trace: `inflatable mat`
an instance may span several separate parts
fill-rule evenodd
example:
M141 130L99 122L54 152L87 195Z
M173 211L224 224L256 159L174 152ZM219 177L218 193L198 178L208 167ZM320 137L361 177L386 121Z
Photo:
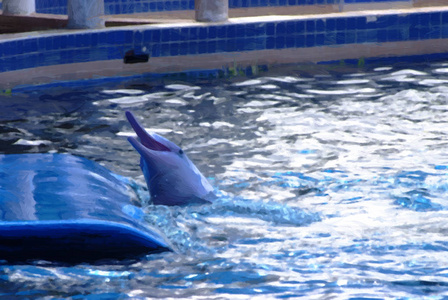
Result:
M144 215L140 209L132 204L131 194L127 185L119 177L98 164L83 158L64 154L13 154L9 155L0 155L0 260L12 261L47 260L74 263L95 261L105 259L125 259L170 250L169 244L162 235L139 220Z

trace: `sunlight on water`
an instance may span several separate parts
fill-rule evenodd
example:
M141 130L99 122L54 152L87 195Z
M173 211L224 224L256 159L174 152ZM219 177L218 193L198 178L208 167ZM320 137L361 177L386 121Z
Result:
M135 261L93 265L61 266L46 262L18 266L3 264L0 270L0 296L8 297L95 299L189 298L259 299L286 298L321 299L442 299L448 295L448 127L448 73L445 63L430 65L407 65L405 69L389 66L344 73L331 68L308 74L290 69L260 77L216 81L180 82L135 81L82 90L42 91L2 98L0 114L3 121L0 125L2 153L67 152L97 161L119 174L142 204L142 210L129 208L127 212L160 229L170 241L176 252L151 255ZM152 205L139 164L139 156L126 141L126 137L134 135L124 116L124 110L132 110L146 128L163 135L182 147L215 188L218 198L213 204L184 207L169 207Z

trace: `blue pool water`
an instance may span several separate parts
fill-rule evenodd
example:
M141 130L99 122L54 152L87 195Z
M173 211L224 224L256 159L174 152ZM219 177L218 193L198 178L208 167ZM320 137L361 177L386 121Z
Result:
M138 193L146 211L145 220L165 233L178 251L152 255L136 262L114 264L66 266L43 262L27 265L0 265L0 295L6 298L138 299L153 298L288 299L443 299L448 296L448 63L349 70L337 68L294 67L271 71L258 77L222 80L164 81L139 80L80 88L42 89L0 98L0 153L62 152L82 156L100 163L116 173L130 178L130 185ZM179 144L218 191L219 199L211 205L188 207L151 206L138 163L138 155L126 141L132 130L125 119L124 110L132 110L143 125Z

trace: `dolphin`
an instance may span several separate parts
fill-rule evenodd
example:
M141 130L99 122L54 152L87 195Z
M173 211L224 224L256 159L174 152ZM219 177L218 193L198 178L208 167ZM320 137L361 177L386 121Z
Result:
M149 133L139 124L132 113L127 110L126 115L129 122L140 140L130 136L128 140L141 156L140 165L146 181L153 204L160 205L177 205L181 206L191 204L202 204L212 202L216 197L214 193L213 188L210 184L179 146L165 138L153 132Z

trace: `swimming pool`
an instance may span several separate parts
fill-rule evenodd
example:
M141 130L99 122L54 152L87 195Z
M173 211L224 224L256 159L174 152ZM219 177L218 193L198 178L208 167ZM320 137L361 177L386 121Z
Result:
M180 145L216 189L220 197L214 204L180 208L148 205L146 221L161 228L179 251L152 255L140 261L113 265L91 265L61 266L43 262L25 266L4 264L0 266L0 295L5 296L88 299L145 298L256 298L419 299L441 299L448 295L447 226L448 163L447 140L448 63L437 63L349 70L336 67L304 69L298 66L271 71L258 77L205 81L138 80L92 86L58 89L43 89L0 97L1 153L66 152L99 162L114 172L133 179L133 187L140 195L143 202L149 201L138 164L138 155L124 138L133 133L124 116L125 109L133 111L144 125Z

